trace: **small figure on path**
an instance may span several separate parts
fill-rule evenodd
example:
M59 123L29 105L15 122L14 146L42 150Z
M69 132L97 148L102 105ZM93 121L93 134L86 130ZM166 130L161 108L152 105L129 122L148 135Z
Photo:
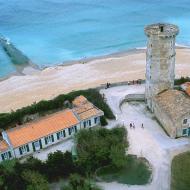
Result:
M144 124L142 122L141 128L144 129Z
M133 122L133 129L135 129L135 124Z
M107 82L106 85L106 89L108 89L109 88L111 84Z
M102 97L104 101L105 99L105 94L103 92Z
M130 125L130 129L134 128L133 127L131 122Z

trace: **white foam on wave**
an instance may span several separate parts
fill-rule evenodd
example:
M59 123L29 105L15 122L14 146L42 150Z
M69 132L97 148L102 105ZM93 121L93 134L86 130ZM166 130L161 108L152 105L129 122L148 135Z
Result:
M147 49L146 45L145 47L137 47L134 49L141 50L146 50Z
M186 48L190 48L190 45L180 44L176 43L175 45L178 47Z

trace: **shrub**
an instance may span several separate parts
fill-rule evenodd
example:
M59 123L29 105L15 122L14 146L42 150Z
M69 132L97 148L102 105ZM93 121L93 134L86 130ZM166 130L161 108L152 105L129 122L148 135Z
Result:
M28 170L27 170L22 173L22 177L26 185L26 190L49 190L48 182L47 181L44 177L45 176L43 176L37 172L32 171Z
M102 126L105 126L109 123L105 120L107 119L103 116L100 117L100 122Z
M174 85L175 84L176 85L180 85L186 82L190 82L190 78L188 77L182 77L178 79L175 79Z
M87 173L92 173L99 167L111 164L115 165L119 165L118 162L125 158L125 151L128 147L128 143L126 143L126 132L124 128L119 127L110 130L103 128L102 128L95 130L82 130L76 135L77 147L78 165L84 169ZM115 155L116 151L114 150L118 149L118 156Z
M69 179L69 184L67 185L62 187L61 190L100 190L102 189L93 183L91 182L93 181L88 180L81 176L77 174L72 174Z
M46 168L47 172L46 174L47 176L50 180L55 179L61 177L67 177L73 172L75 167L72 158L72 154L69 152L68 151L64 153L60 151L55 151L57 152L51 153L49 154L46 163Z

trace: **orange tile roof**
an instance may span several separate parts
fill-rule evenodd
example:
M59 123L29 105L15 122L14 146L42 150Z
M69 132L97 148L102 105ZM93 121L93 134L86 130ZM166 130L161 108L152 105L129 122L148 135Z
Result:
M190 86L188 86L186 90L185 90L188 95L190 96Z
M78 106L87 102L89 101L83 96L81 95L77 97L72 101L74 102L72 102L74 106Z
M93 109L94 107L94 105L92 103L88 102L87 103L74 108L74 111L78 113L78 114L86 111L90 109Z
M81 101L79 100L84 100L84 97L80 96L81 97L77 97L74 101L77 99L78 104L76 105L75 103L74 106L75 106L73 110L78 116L80 120L84 120L94 116L98 116L103 115L103 112L99 109L96 107L85 98L85 101Z
M95 108L92 109L88 110L86 110L86 111L79 114L78 114L80 119L83 120L90 118L90 117L103 115L103 112L102 111Z
M5 140L1 140L0 143L0 152L4 152L4 151L8 150L9 147Z
M190 86L190 82L186 82L182 85L189 86Z
M34 141L43 137L61 130L77 124L79 123L79 121L75 115L72 110L68 109L51 115L41 119L24 125L20 127L17 127L6 131L9 138L14 148L18 147L27 143Z

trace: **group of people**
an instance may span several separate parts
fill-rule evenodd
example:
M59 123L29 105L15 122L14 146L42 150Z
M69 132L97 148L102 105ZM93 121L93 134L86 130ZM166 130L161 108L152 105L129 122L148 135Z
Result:
M142 84L143 81L140 79L136 80L129 81L128 80L127 85L129 85ZM105 89L106 89L110 88L111 84L112 83L107 82L106 85Z
M106 85L106 89L110 87L111 83L108 83L107 81Z
M142 82L142 80L141 79L137 79L139 80L128 81L127 85L128 83L128 85L141 84Z
M135 124L134 123L130 123L130 129L135 129ZM144 128L144 124L142 122L141 127L143 130Z

